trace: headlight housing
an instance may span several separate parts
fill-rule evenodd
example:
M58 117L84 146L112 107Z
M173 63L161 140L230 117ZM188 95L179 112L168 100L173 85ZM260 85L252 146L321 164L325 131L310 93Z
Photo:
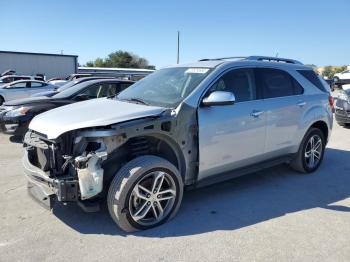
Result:
M30 107L21 106L21 107L13 109L7 112L6 115L8 117L15 117L27 115L25 114L29 111Z

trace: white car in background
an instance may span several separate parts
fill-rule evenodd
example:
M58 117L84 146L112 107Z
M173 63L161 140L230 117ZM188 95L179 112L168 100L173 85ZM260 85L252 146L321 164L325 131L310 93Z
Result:
M64 85L69 81L67 80L49 80L51 81L47 81L47 83L54 85L58 87L60 87Z
M33 80L22 80L18 81L15 81L4 85L0 87L0 105L2 105L6 100L6 102L12 100L30 97L32 95L36 93L47 91L51 91L56 90L57 86L41 81Z
M350 70L345 70L345 71L335 74L333 79L334 81L345 80L350 80Z

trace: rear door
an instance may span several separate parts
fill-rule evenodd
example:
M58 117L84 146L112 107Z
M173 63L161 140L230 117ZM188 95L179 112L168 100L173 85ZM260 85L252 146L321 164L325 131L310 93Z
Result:
M271 68L257 68L257 81L259 89L263 90L263 95L266 107L265 109L267 120L265 152L268 158L272 158L280 156L284 154L288 154L295 145L295 139L300 121L306 107L306 102L303 96L303 88L289 73L283 70Z
M52 90L52 86L47 84L48 83L34 82L28 82L29 85L27 87L28 96L30 96L37 93L41 92L50 91Z

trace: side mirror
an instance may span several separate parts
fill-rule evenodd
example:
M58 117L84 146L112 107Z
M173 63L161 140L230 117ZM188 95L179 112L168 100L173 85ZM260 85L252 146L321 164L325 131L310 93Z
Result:
M90 98L89 95L85 94L80 94L76 96L75 99L77 101L81 101L88 100Z
M214 106L227 105L231 105L235 103L235 97L233 93L224 91L214 91L207 97L202 100L202 104L205 106Z

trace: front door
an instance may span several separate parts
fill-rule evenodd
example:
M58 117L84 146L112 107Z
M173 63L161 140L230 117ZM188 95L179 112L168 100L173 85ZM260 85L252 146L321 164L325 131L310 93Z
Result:
M234 69L222 75L222 77L214 83L208 91L205 97L214 91L225 91L232 92L235 96L236 100L235 104L231 105L214 106L208 107L200 106L198 110L199 138L199 180L224 172L235 169L264 160L264 152L266 128L266 114L263 110L264 106L264 101L259 99L260 95L256 88L255 81L255 74L254 69Z
M12 84L6 88L6 101L14 100L19 99L26 97L26 93L28 82L20 82Z

